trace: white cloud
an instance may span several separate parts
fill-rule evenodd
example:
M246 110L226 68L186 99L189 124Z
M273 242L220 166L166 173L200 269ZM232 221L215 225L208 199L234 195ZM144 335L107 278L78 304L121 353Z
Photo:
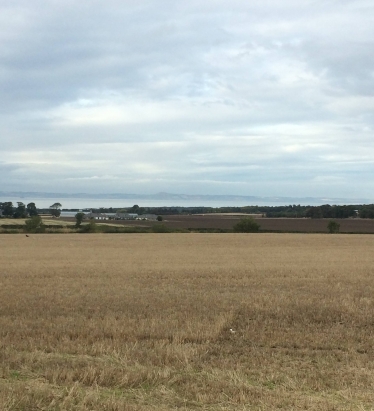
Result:
M0 45L2 52L0 67L0 182L3 187L60 191L153 192L162 191L266 195L345 196L350 190L361 197L367 197L372 185L374 146L373 140L374 42L374 7L369 0L345 1L320 1L272 0L247 2L243 0L202 2L145 1L133 2L113 0L104 3L97 0L74 2L16 0L0 6Z

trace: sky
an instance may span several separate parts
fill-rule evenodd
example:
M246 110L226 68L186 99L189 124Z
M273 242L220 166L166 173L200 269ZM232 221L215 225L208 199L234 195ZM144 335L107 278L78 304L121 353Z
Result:
M0 0L0 191L24 191L150 194L160 192L193 194L357 198L374 199L374 2L370 0L211 0L207 1L149 0L73 0Z

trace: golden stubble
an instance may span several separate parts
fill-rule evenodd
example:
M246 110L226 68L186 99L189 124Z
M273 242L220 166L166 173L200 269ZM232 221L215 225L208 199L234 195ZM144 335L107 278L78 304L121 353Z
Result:
M2 235L0 254L0 410L172 410L176 409L231 410L371 410L374 403L373 321L374 295L374 238L367 235L253 234L136 234L122 235L77 234L69 235Z

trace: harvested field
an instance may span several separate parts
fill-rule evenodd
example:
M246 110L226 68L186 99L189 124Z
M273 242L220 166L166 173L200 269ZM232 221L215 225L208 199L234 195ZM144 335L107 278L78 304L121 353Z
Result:
M374 237L353 235L247 234L231 234L51 235L0 235L0 364L0 409L5 411L68 410L277 410L371 410L374 403L374 317Z
M0 226L7 227L5 226L14 225L24 225L27 219L23 218L1 218L0 221ZM62 225L62 224L66 225L66 221L62 219L54 219L49 217L43 217L43 223L49 225Z
M166 224L173 228L198 229L204 228L209 229L224 229L229 230L244 216L232 215L221 215L217 216L212 214L197 216L165 216ZM328 232L327 226L330 219L287 218L258 218L256 220L260 226L260 230L269 231L294 232ZM374 220L366 219L333 219L340 224L340 231L343 233L374 233Z
M233 227L244 215L230 214L206 214L204 215L176 215L164 216L163 224L173 229L185 229L198 230L204 229L217 230L221 229L226 230L232 230ZM260 230L266 231L283 232L304 232L319 233L328 232L327 226L330 219L287 218L259 218L255 220L260 224ZM374 233L374 220L368 219L360 219L333 219L340 224L340 232L345 233ZM111 221L111 223L120 225L148 227L154 225L155 221Z
M260 220L257 220L260 225L261 230L271 231L292 232L328 232L327 225L331 219L308 219L302 218L298 219L276 218L265 218ZM332 219L340 224L340 233L374 233L374 220L368 219Z

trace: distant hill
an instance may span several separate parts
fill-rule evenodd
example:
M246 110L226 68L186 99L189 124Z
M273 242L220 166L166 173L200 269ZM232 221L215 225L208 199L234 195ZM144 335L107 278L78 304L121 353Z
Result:
M265 203L284 204L364 204L373 203L373 200L358 198L334 198L312 197L264 197L248 195L201 195L181 194L162 192L151 194L117 193L73 193L39 192L4 192L0 191L0 197L5 199L15 197L22 199L23 197L36 199L40 198L49 199L61 198L80 199L119 199L156 200L181 201L198 201L202 203L207 201L209 202L220 201L241 202L245 201L251 204L256 204L260 205Z

